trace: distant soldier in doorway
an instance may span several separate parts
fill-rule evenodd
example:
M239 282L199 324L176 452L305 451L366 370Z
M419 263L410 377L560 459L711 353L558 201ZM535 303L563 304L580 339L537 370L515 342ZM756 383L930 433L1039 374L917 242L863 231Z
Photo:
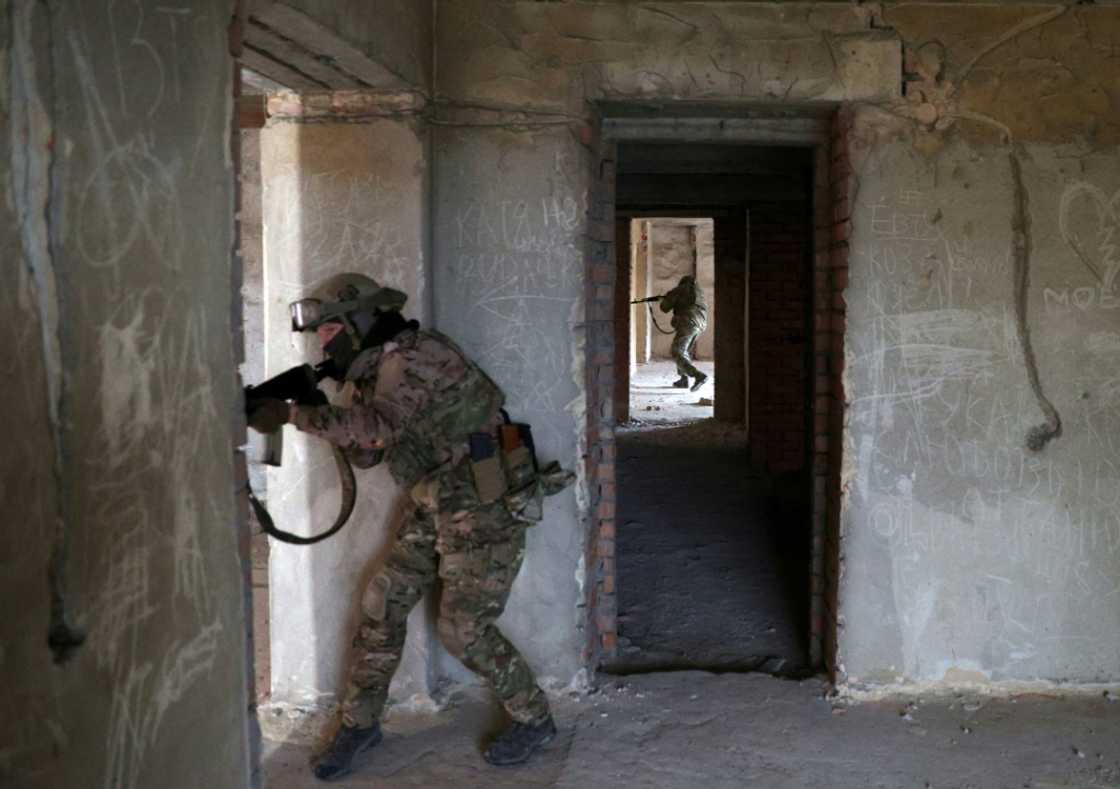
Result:
M677 388L690 388L691 392L700 389L707 380L707 376L692 363L692 348L699 335L707 328L708 318L708 307L702 291L693 277L687 275L681 278L677 286L661 297L659 305L662 312L672 312L671 324L674 330L674 337L671 348L671 354L677 366L677 371L680 378L672 384ZM690 387L689 377L694 379Z

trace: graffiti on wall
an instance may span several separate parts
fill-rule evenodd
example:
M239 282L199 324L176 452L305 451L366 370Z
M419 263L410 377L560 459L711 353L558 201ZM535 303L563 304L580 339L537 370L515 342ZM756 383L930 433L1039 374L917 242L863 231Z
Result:
M905 674L939 678L947 668L939 656L981 657L975 666L997 675L1029 673L1059 644L1075 644L1088 665L1111 665L1113 641L1093 626L1120 590L1113 568L1120 562L1120 423L1120 333L1097 322L1066 338L1064 351L1086 359L1050 381L1069 411L1064 426L1075 452L1043 453L1029 439L1053 423L1038 424L1039 402L1034 386L1007 386L1007 381L1022 380L1030 334L1023 329L1044 324L1025 307L1041 307L1042 317L1074 319L1112 308L1114 296L1104 282L1115 282L1114 211L1101 191L1074 182L1058 203L1061 216L1041 218L1025 193L1011 206L1012 244L962 228L972 223L957 217L949 224L935 195L907 186L865 205L867 235L851 253L867 274L864 287L849 296L867 320L849 334L848 381L854 496L864 504L869 533L887 550ZM1053 258L1039 254L1030 221L1059 225L1068 256L1081 261L1064 270L1089 282L1067 289L1029 287ZM1053 365L1056 331L1047 326L1044 360ZM1011 187L1022 188L1022 175L1011 169Z

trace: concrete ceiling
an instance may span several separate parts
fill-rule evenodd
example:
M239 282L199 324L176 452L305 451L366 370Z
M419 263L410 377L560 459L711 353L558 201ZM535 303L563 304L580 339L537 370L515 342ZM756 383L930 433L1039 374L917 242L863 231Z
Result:
M301 11L277 0L260 0L252 6L244 32L242 64L248 71L284 88L295 91L316 91L354 89L398 90L411 88L396 74L350 42Z

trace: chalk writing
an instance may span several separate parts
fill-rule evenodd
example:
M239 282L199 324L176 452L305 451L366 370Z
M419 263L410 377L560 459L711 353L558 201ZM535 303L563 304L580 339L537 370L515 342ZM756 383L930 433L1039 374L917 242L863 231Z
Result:
M955 226L919 193L872 201L863 208L865 238L851 248L853 270L866 272L860 288L849 294L849 304L861 320L848 334L844 388L850 393L847 420L853 437L853 528L866 529L889 550L889 570L906 672L937 677L939 668L921 665L931 655L964 655L961 650L983 650L981 663L995 672L1030 672L1035 660L1044 668L1054 654L1047 641L1076 640L1105 665L1115 665L1108 649L1116 641L1094 625L1120 593L1120 433L1120 331L1098 331L1064 340L1084 362L1071 366L1058 388L1066 401L1076 391L1076 407L1067 405L1067 430L1076 436L1076 450L1048 456L1024 446L1023 433L1038 420L1038 405L1022 372L1023 342L1016 302L1008 288L1020 264L1004 240L956 238L947 230ZM1107 277L1112 209L1096 191L1079 188L1063 201L1065 237ZM1116 308L1120 297L1099 281L1041 288L1033 294L1049 316L1073 316ZM953 567L952 583L946 583L945 567Z
M1084 265L1098 281L1102 291L1112 294L1115 290L1117 276L1120 272L1120 189L1110 197L1101 188L1086 182L1076 182L1066 187L1061 199L1059 211L1059 227L1063 238ZM1088 222L1084 221L1086 215L1092 218Z
M583 217L584 206L572 195L552 193L533 200L470 199L457 208L450 222L454 260L452 287L478 317L471 321L470 347L484 367L501 384L517 408L553 412L564 409L571 389L572 344L568 326L576 299L574 294L582 283L582 252L574 233Z
M1120 295L1102 285L1095 285L1072 288L1043 288L1044 310L1051 315L1061 315L1080 312L1085 313L1097 310L1114 310L1120 308Z

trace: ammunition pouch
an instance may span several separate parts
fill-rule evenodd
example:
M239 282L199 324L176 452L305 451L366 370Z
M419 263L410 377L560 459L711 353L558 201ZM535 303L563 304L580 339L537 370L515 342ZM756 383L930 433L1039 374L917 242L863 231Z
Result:
M497 436L487 433L470 434L470 454L459 463L446 465L432 472L411 488L410 496L417 505L433 510L456 510L502 503L514 519L529 525L543 520L543 498L560 492L574 482L575 473L562 469L555 461L542 468L538 467L529 425L509 422L507 417L507 422L501 426Z
M543 520L543 498L560 492L574 482L575 476L573 472L561 468L558 462L553 461L535 474L529 482L521 487L509 490L504 496L504 502L513 517L531 524Z

